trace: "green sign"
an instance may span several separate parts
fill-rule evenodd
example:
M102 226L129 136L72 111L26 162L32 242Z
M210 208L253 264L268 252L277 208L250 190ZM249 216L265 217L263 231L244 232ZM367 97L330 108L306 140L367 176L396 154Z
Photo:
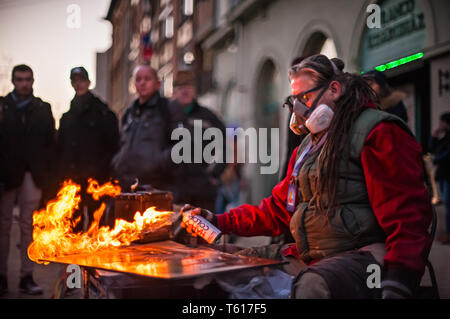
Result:
M379 3L381 10L380 14L381 28L366 28L363 36L361 48L361 70L366 71L377 67L387 69L412 61L408 58L413 56L424 48L426 43L426 35L424 15L416 0L387 0ZM399 59L404 56L406 60Z
M423 54L424 53L420 52L413 55L406 57L380 65L375 67L376 70L383 72L383 71L391 69L407 63L414 61L423 57Z

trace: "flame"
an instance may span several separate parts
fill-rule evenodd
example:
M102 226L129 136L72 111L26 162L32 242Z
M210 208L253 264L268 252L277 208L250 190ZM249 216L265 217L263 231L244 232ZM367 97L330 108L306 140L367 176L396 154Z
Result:
M93 199L95 200L99 200L99 198L106 195L113 196L113 197L119 195L121 191L120 186L115 185L111 183L105 183L104 185L100 186L99 186L98 182L92 179L88 179L89 184L87 189L87 193L92 194Z
M111 247L128 246L134 241L140 239L142 233L155 230L166 225L170 224L173 212L161 212L152 207L146 209L144 213L136 212L133 223L120 219L116 219L114 229L106 226L98 227L101 217L107 206L103 203L93 214L94 219L87 232L74 233L73 230L82 217L73 220L73 215L78 208L81 200L80 191L80 186L70 181L65 181L56 198L48 203L45 209L33 213L33 241L28 248L28 255L31 260L39 263L48 258L82 252L94 252L102 248ZM97 200L103 195L116 196L120 193L120 187L109 183L99 186L98 182L90 179L87 191Z

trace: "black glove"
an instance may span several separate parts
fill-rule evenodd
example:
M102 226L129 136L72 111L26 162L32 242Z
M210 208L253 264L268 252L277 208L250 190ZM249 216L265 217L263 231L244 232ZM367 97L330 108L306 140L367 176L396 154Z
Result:
M412 298L415 294L420 282L421 277L419 273L412 271L394 267L390 267L386 269L384 277L381 283L381 289L382 287L381 296L382 299L405 299Z

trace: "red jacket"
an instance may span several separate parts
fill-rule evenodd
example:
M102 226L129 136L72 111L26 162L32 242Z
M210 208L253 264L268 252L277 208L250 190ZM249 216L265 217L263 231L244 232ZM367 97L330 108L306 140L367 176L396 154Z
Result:
M430 198L424 183L424 171L422 161L422 149L420 145L411 135L394 123L390 122L385 122L377 125L366 139L361 156L362 167L365 175L368 194L372 208L380 225L387 235L386 244L385 266L405 269L423 274L427 251L430 240L428 229L431 219L432 212ZM271 196L263 199L259 205L242 205L222 215L217 215L219 228L225 233L233 233L243 236L254 236L259 235L276 236L288 231L291 214L286 210L286 206L289 178L287 177L274 187ZM297 147L290 159L287 176L291 175L295 162Z

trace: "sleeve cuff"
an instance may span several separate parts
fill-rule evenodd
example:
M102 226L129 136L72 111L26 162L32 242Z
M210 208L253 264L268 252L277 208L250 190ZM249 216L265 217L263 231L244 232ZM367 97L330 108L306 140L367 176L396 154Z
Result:
M397 291L401 292L405 295L412 296L414 295L420 283L422 277L420 273L402 268L398 267L387 267L385 271L384 277L381 283L381 289L391 288Z
M217 219L217 224L218 228L223 232L221 233L227 234L231 233L231 229L229 221L229 213L225 212L226 213L216 215Z

